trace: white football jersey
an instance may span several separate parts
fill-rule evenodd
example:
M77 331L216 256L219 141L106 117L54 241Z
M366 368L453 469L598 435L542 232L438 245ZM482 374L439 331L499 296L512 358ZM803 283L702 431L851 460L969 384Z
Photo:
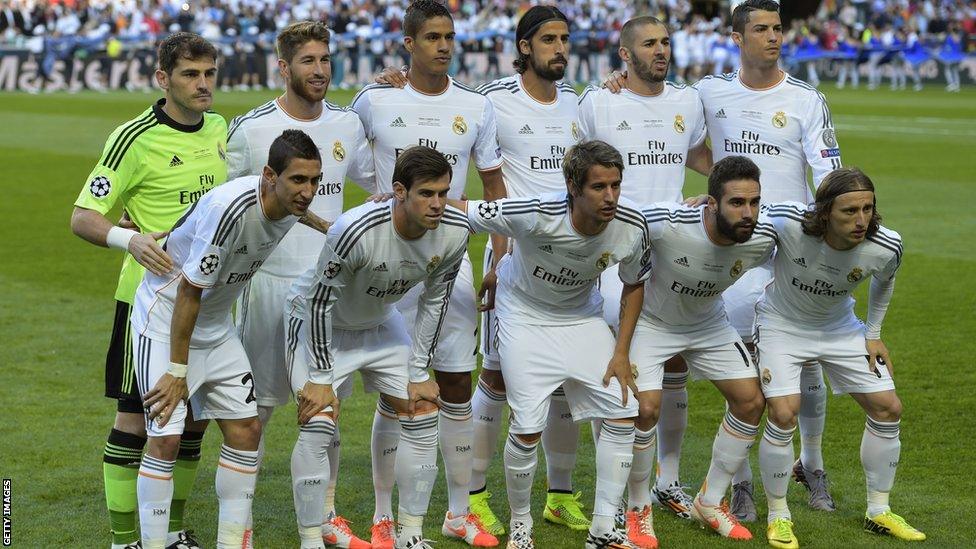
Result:
M449 196L459 200L465 189L469 160L473 153L477 169L485 171L497 168L502 164L496 137L496 120L491 102L480 93L449 79L447 89L440 94L430 95L418 91L409 85L401 89L385 84L368 85L354 98L351 108L358 113L372 146L379 190L386 192L392 192L393 174L396 159L403 150L411 146L422 145L435 149L444 155L452 166L453 174Z
M516 75L496 80L479 88L479 92L485 94L493 105L497 122L497 140L500 147L502 162L502 172L509 197L527 197L554 192L565 192L566 186L562 171L562 163L566 150L579 141L579 129L577 123L577 94L569 84L557 84L557 98L551 103L541 103L528 94L523 87L521 75Z
M854 248L842 251L831 248L822 238L804 234L801 223L807 206L801 202L771 204L766 215L777 239L777 250L774 262L774 278L766 287L757 307L762 323L784 323L810 328L828 329L848 324L853 317L854 300L852 294L860 283L872 276L885 281L893 279L900 264L903 250L899 234L883 227Z
M651 242L651 277L646 287L642 318L654 324L679 329L686 328L690 331L725 317L726 313L721 294L741 277L743 273L768 261L775 247L775 242L767 229L768 224L761 216L752 238L745 242L724 246L713 244L706 231L703 218L705 206L689 207L674 203L659 203L646 208L642 212L647 223Z
M315 120L302 120L291 117L280 106L277 100L272 100L234 119L229 127L227 149L228 177L233 178L249 175L260 175L267 162L271 144L286 129L298 129L308 134L317 145L322 159L322 179L309 210L323 219L333 221L341 214L343 206L343 190L347 176L372 195L376 190L372 152L358 116L350 110L324 102L321 115ZM296 225L262 266L262 272L282 277L296 277L315 264L325 237L322 233L303 225Z
M624 284L638 284L646 279L649 266L647 230L639 211L631 204L620 201L615 217L601 234L590 236L580 235L572 225L568 197L564 191L533 198L511 198L494 201L469 201L467 215L473 231L501 234L513 238L516 244L510 259L503 260L498 267L498 295L496 302L498 318L535 325L560 325L602 319L602 297L594 288L602 272L612 265L620 264L619 275Z
M813 198L807 176L807 166L812 167L814 187L818 187L823 178L831 171L841 166L840 152L829 110L823 95L809 84L788 75L778 84L762 91L745 87L737 72L718 76L706 76L693 86L700 91L714 162L733 154L746 156L755 162L761 170L762 200L764 204L786 201L811 202Z
M159 276L147 271L137 291L131 319L133 331L156 340L169 340L172 315L181 276L195 286L203 288L199 312L190 343L190 347L208 347L218 344L236 332L231 315L233 305L251 278L299 218L290 214L279 220L271 220L266 217L260 197L261 177L249 176L233 180L215 188L192 206L175 225L164 246L176 266L172 272Z
M706 133L702 106L698 91L691 87L666 82L661 94L653 97L643 96L626 89L616 95L605 89L590 87L583 94L580 100L579 113L582 138L588 140L596 139L604 141L615 147L622 155L625 168L622 175L621 196L641 206L664 201L681 201L688 151L704 142Z
M332 328L359 330L379 326L395 313L394 305L417 283L424 282L426 288L419 299L416 319L407 319L414 327L410 380L415 381L426 379L425 368L430 365L452 287L467 247L470 229L464 214L448 207L439 226L416 239L406 240L397 233L392 220L396 201L382 203L367 203L347 211L331 226L317 264L298 278L289 292L287 306L293 316L305 318L316 383L331 383L332 357L330 346Z

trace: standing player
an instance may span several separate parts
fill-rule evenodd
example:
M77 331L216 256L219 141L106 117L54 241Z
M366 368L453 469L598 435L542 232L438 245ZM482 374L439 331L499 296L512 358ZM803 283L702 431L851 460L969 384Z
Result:
M592 140L569 148L562 164L568 192L546 194L536 198L511 198L495 201L462 202L472 226L477 231L499 233L515 240L512 257L500 265L495 325L502 372L506 380L507 399L512 411L512 422L505 450L505 469L511 515L509 549L530 549L535 546L532 536L531 493L539 440L548 417L549 397L556 388L563 386L575 421L602 419L602 428L596 450L596 491L593 520L584 547L621 549L632 548L625 535L614 529L614 515L625 485L632 456L637 405L630 392L634 387L628 350L643 298L643 283L650 267L646 226L638 211L618 202L623 161L619 153L607 143ZM594 288L603 270L618 262L624 283L621 327L616 341L603 319L601 299Z
M430 147L442 153L453 168L450 196L459 199L464 191L469 161L473 154L487 197L505 196L492 103L482 95L456 82L447 75L454 47L454 26L449 10L433 0L417 0L408 7L404 19L404 46L411 55L407 86L402 89L382 84L367 86L353 99L352 108L359 114L372 145L380 191L389 191L396 159L403 150L417 144ZM477 314L470 260L465 256L436 356L433 365L442 400L439 418L440 439L448 487L449 508L442 531L473 544L475 537L497 543L468 512L468 498L472 461L471 373L475 368ZM392 475L398 429L395 414L380 401L374 418L372 458L376 498L374 546L390 546L392 526ZM407 319L415 318L419 288L400 302L398 307Z
M136 546L137 473L146 438L142 404L134 380L129 319L134 296L145 269L160 276L173 269L173 260L155 241L165 235L188 206L226 180L225 149L227 127L223 117L210 111L217 70L215 48L198 35L183 32L172 34L160 43L157 54L159 66L154 75L166 96L136 118L116 128L106 143L103 154L75 203L70 226L74 234L94 244L126 251L116 293L115 321L106 363L106 396L117 401L117 413L104 450L103 469L106 500L111 520L114 549ZM199 545L183 528L183 510L195 477L206 422L189 422L180 442L174 473L174 490L166 545L172 549L189 549ZM120 201L130 219L142 233L116 226L104 216Z
M647 294L631 351L638 368L637 385L641 399L640 424L652 426L650 430L638 427L638 435L653 439L661 395L664 362L679 353L699 377L710 380L727 400L728 408L713 443L711 462L706 479L692 505L691 512L695 518L725 537L742 540L751 539L751 533L737 522L722 503L734 473L746 459L755 439L765 403L754 366L726 314L721 298L721 293L749 270L767 262L775 248L765 224L758 220L760 197L760 171L754 163L742 156L729 156L714 165L708 180L708 204L698 207L659 204L643 210L650 234L652 271ZM629 487L641 492L638 501L644 503L645 514L649 516L650 495L647 484Z
M799 548L786 500L787 486L794 457L792 439L801 405L801 372L806 362L817 361L826 369L834 393L850 393L867 415L859 453L867 482L867 509L863 523L866 530L915 542L927 537L891 511L888 503L900 455L899 427L902 407L892 380L893 365L881 336L882 322L894 289L894 278L903 253L900 235L881 226L873 183L862 171L850 168L834 170L821 181L813 207L793 201L770 206L768 216L777 240L774 277L758 303L755 336L764 391L770 412L759 449L760 465L769 508L768 541L774 547ZM852 295L859 284L871 278L866 325L854 315Z
M841 166L840 152L826 101L815 88L788 75L778 67L783 38L778 4L772 0L746 0L735 8L732 19L733 39L740 49L741 69L729 75L705 77L695 85L701 95L715 160L731 155L743 155L754 161L762 171L765 183L762 195L764 204L790 200L806 203L813 199L806 174L810 168L815 187L827 173ZM795 477L810 490L810 506L827 511L834 510L834 502L829 493L821 449L826 401L826 391L820 366L812 364L803 369L803 404L800 411L801 455L794 470ZM745 342L751 339L755 305L763 285L771 276L771 268L767 266L746 275L723 296L730 318ZM735 478L732 502L733 512L743 520L756 520L756 514L752 496L751 470L747 462Z
M299 129L308 134L323 153L323 179L310 210L325 220L334 221L342 213L343 187L347 176L371 193L375 191L372 154L359 118L354 112L323 101L331 79L329 31L324 23L307 21L291 24L277 35L278 66L287 87L283 95L233 120L227 137L228 170L230 178L260 174L271 143L284 129ZM315 264L325 236L306 226L295 226L249 282L238 306L237 322L242 342L252 366L258 414L264 431L275 407L288 403L290 386L284 361L285 330L281 311L293 280ZM326 497L326 517L332 528L326 532L326 541L344 548L360 549L369 545L353 535L346 521L335 513L334 499L339 459L337 434L329 450L332 471Z
M329 445L335 426L336 388L359 370L367 390L381 392L381 398L399 417L400 431L395 473L400 492L396 549L431 549L421 532L437 470L438 387L428 373L446 316L451 290L466 252L469 225L461 213L445 208L452 177L452 167L441 153L428 147L409 147L398 157L392 177L395 201L384 203L367 203L343 214L329 232L317 264L302 275L292 288L285 311L288 325L288 351L292 385L298 397L300 432L292 457L293 483L303 548L322 548L323 493L321 487L329 475L328 457L321 449ZM423 282L411 341L405 322L393 305L418 283Z
M207 194L178 220L165 246L176 268L161 274L148 272L137 290L131 319L137 383L145 406L148 447L139 469L138 496L143 548L162 549L166 544L167 524L173 490L172 475L189 406L199 419L216 419L224 438L214 484L219 503L218 548L241 548L250 542L251 532L247 527L257 474L257 452L261 429L256 410L250 365L233 325L231 311L244 286L300 216L314 217L307 209L315 194L321 171L319 153L311 139L301 131L287 130L271 145L268 162L261 175L236 179Z
M622 88L618 94L603 88L589 88L580 99L580 128L584 138L604 140L622 152L627 167L621 192L623 197L637 204L645 205L665 201L681 202L686 166L706 176L711 168L711 154L705 142L704 116L698 91L694 88L665 82L671 59L671 40L666 26L655 17L643 16L628 20L622 28L619 51L627 66L627 76L618 82ZM678 477L681 441L687 421L687 367L679 356L666 362L660 427L653 438L637 437L628 508L629 525L651 520L649 515L638 517L646 502L634 499L647 491L636 487L646 482L652 468L655 436L660 439L659 467L654 492L659 503L683 518L690 519L692 499L681 487ZM621 284L615 269L610 268L602 276L600 289L604 299L604 314L609 325L616 326L619 318L619 296ZM639 430L649 433L654 425L645 418L637 425Z

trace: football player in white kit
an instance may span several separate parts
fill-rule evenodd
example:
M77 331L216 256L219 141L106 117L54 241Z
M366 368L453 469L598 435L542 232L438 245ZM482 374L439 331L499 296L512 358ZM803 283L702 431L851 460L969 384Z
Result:
M764 182L762 196L764 205L789 200L806 203L813 199L807 173L809 168L815 186L832 170L841 166L840 152L826 100L816 89L782 71L778 65L783 39L782 26L777 3L771 0L745 0L734 9L732 20L734 42L740 47L741 69L732 74L706 77L694 85L701 93L714 160L730 155L743 155L754 161L762 171ZM821 449L826 401L826 391L820 366L812 364L803 369L803 404L800 411L801 455L793 474L810 489L810 505L817 509L832 511L835 505L828 491ZM764 284L771 276L771 266L747 274L723 296L730 318L745 342L751 339L754 307ZM742 520L756 520L756 514L752 496L751 470L747 462L734 480L732 511Z
M499 265L495 323L499 354L512 416L505 452L507 490L511 513L509 549L533 549L531 493L539 440L547 419L550 396L557 387L563 386L575 421L604 420L596 451L596 493L593 519L585 544L586 548L632 548L625 535L614 529L614 515L625 486L634 444L634 419L637 412L629 353L630 343L643 295L643 283L650 267L646 225L638 211L618 201L623 162L619 153L610 144L592 140L569 148L563 162L567 191L535 197L459 203L475 231L499 233L514 239L513 253ZM621 327L616 341L602 317L601 298L594 288L602 270L620 262L619 274L624 281Z
M665 201L681 201L686 166L706 176L711 168L711 154L705 141L704 115L698 92L694 88L665 81L671 58L671 43L667 27L654 17L642 16L627 21L621 31L620 55L627 65L626 76L618 80L619 94L608 88L588 88L580 100L580 129L585 139L601 139L616 147L623 155L626 166L621 195L632 202L643 205ZM681 440L687 421L687 368L678 355L666 363L658 438L659 466L654 494L660 504L685 519L691 519L691 497L684 492L678 479ZM600 289L604 299L604 313L608 324L616 326L619 316L620 279L612 267L601 278ZM653 442L639 436L635 448L635 466L631 471L631 482L635 487L648 480L640 476L651 471L641 466L645 450L653 448ZM634 528L646 519L637 516L645 505L639 498L646 490L630 490L627 525ZM654 424L644 417L637 427L647 432Z
M385 84L368 85L353 100L352 107L360 116L373 149L377 180L381 191L389 192L395 159L407 147L420 144L440 151L454 168L449 197L460 198L464 191L469 161L473 157L482 179L486 197L504 196L493 106L486 97L454 81L447 73L454 48L455 33L450 12L442 5L432 0L417 0L408 7L404 19L404 45L411 55L407 86L401 89ZM441 392L440 423L441 452L444 458L449 502L444 531L449 531L471 543L476 536L491 545L493 538L467 511L472 459L471 373L475 368L477 313L471 262L465 254L458 283L454 287L447 318L433 366ZM374 418L372 455L377 508L374 515L373 547L390 546L394 449L399 431L395 414L380 401ZM413 319L420 292L418 288L397 305L405 318Z
M647 438L652 446L642 467L649 472L653 454L654 424L657 419L666 360L679 353L696 376L711 381L727 400L727 411L715 437L708 474L690 509L692 516L724 537L740 540L751 539L751 533L731 516L722 501L734 474L754 443L764 406L764 402L754 365L726 314L720 294L751 269L768 262L775 244L759 214L760 190L760 169L746 157L732 156L715 163L708 179L708 204L696 207L661 202L643 210L650 231L652 268L643 309L635 334L631 354L638 367L637 385L642 397L640 421L651 428L638 428L638 435ZM644 503L643 514L650 518L650 495L646 481L638 485L631 484L631 499L639 491L638 501Z
M772 547L799 548L785 496L794 457L792 441L800 409L801 375L805 363L816 361L823 365L835 394L849 393L867 414L859 452L867 483L867 509L863 524L867 531L913 541L924 540L926 536L890 510L889 499L900 455L899 427L902 405L894 390L893 365L881 336L882 322L894 289L894 278L904 252L899 234L880 225L873 182L857 168L841 168L826 176L817 190L815 203L810 207L798 201L770 205L767 215L777 240L774 275L758 303L754 339L758 352L758 366L768 407L767 423L759 449L760 468L769 508L768 540ZM871 278L866 323L861 322L853 312L855 287Z
M260 174L272 139L286 129L300 129L310 136L322 152L323 178L310 209L324 220L333 221L342 213L344 184L347 176L370 193L375 192L373 157L360 120L355 113L324 101L331 77L329 30L323 22L304 21L291 24L279 32L276 39L279 69L287 87L282 95L234 119L228 137L227 157L229 178ZM286 236L249 282L238 304L237 326L254 375L254 391L263 433L276 406L286 404L290 397L290 386L285 365L285 329L280 312L293 280L315 264L326 236L307 227L297 225ZM330 482L326 490L325 514L331 528L325 532L327 542L343 548L368 549L369 544L355 536L344 519L335 513L334 499L339 459L338 432L329 448Z
M445 207L453 169L441 152L427 147L407 147L397 160L392 176L394 201L364 204L341 215L329 232L317 265L305 272L292 287L284 313L288 327L288 368L299 405L300 432L292 457L293 482L304 548L323 548L321 533L324 493L321 489L329 474L328 455L324 452L335 430L336 388L359 371L367 391L381 392L380 398L399 416L399 446L394 471L399 489L399 511L395 549L431 549L421 531L437 473L438 386L428 373L445 323L451 290L466 252L470 228L462 213ZM393 305L419 284L422 288L415 318L405 320ZM412 343L406 325L413 324Z
M301 131L287 130L272 143L262 175L242 177L219 186L195 203L175 225L164 247L178 268L158 276L148 271L138 289L131 318L137 383L145 406L149 445L141 463L137 488L143 548L164 549L172 489L172 473L189 405L196 419L216 419L224 438L214 482L219 504L217 548L246 548L252 534L248 526L257 472L258 447L261 433L249 362L233 324L231 309L248 281L301 216L316 217L308 211L321 177L320 154L311 139Z

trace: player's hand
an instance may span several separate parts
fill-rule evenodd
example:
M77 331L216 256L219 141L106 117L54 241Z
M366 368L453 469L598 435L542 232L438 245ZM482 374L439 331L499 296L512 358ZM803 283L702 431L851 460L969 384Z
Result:
M484 274L478 294L478 311L481 312L492 310L494 307L496 287L497 285L497 275L494 267Z
M627 87L626 83L627 81L627 72L612 71L602 83L602 87L609 90L612 93L617 94Z
M439 387L433 377L423 382L417 383L409 381L407 389L409 402L408 407L409 417L412 419L415 413L417 403L424 401L430 402L439 407Z
M133 230L137 232L141 232L141 229L133 222L129 216L128 211L123 209L122 215L119 220L118 225L121 228Z
M130 239L128 246L128 252L134 257L137 262L155 275L162 275L169 272L173 269L173 262L169 255L160 247L157 241L167 236L169 232L157 232L145 234L141 233L134 236Z
M702 194L700 195L694 196L686 198L682 203L683 205L691 207L698 207L702 205L707 204L708 200L708 194Z
M308 424L312 417L332 406L333 410L333 418L337 417L339 402L335 394L331 385L325 384L317 384L307 380L304 387L298 391L297 397L298 405L298 421L300 425Z
M890 359L888 350L882 340L878 339L866 339L865 344L868 357L869 367L871 371L880 378L881 375L877 368L877 363L887 368L889 376L893 378L893 365Z
M375 203L379 203L386 202L390 200L394 197L394 193L379 193L368 196L364 203L368 203L370 202Z
M621 386L622 396L622 405L626 407L628 400L628 388L636 395L638 391L635 380L636 376L636 365L630 363L629 356L616 353L615 352L609 363L603 379L604 388L608 386L612 378L616 378Z
M396 88L404 88L408 82L407 76L408 72L408 68L405 66L398 69L393 67L387 67L379 74L375 78L376 83L392 85Z
M177 405L188 398L188 390L185 378L175 377L166 372L159 380L153 388L144 397L144 407L149 413L149 420L156 420L158 426L162 427L166 425L174 412Z

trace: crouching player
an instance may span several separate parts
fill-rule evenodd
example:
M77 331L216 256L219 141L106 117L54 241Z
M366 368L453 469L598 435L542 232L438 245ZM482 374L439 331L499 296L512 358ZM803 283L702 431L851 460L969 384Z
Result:
M137 488L142 548L164 549L173 489L173 472L188 411L187 398L195 419L216 419L224 438L216 473L215 488L219 503L217 548L245 547L251 534L247 528L257 474L257 450L261 432L253 390L252 373L231 316L232 307L249 280L301 215L321 221L307 211L320 181L321 161L316 146L304 132L287 130L272 143L263 175L238 178L214 189L198 201L178 220L164 247L178 268L163 274L147 272L136 293L131 320L136 379L146 411L148 449L140 464Z
M392 176L394 200L386 203L368 203L343 213L330 230L316 266L306 272L294 283L286 303L286 361L298 402L300 430L292 456L291 466L295 503L302 549L321 549L325 490L329 478L328 449L336 428L336 397L335 390L357 371L362 375L366 390L379 392L384 402L399 414L400 434L395 470L400 497L396 549L430 549L422 534L422 525L437 474L439 385L428 374L454 283L467 248L469 225L462 213L445 207L453 169L442 154L428 147L416 146L405 150L397 159ZM394 306L412 287L424 282L415 318L403 319ZM412 345L407 325L413 325Z
M768 540L775 547L798 547L786 501L787 484L794 459L792 441L800 405L802 364L813 362L822 363L835 393L849 393L868 414L859 451L867 482L867 510L864 522L866 530L907 540L924 540L926 536L890 510L888 501L900 455L899 425L902 407L895 390L888 351L880 336L882 322L893 291L895 273L903 256L900 235L881 226L872 181L856 167L832 171L820 184L812 209L794 201L770 206L768 216L777 237L774 278L757 305L755 333L762 386L769 407L767 426L759 449L760 465L769 508ZM863 324L853 313L855 287L871 278L867 322Z

